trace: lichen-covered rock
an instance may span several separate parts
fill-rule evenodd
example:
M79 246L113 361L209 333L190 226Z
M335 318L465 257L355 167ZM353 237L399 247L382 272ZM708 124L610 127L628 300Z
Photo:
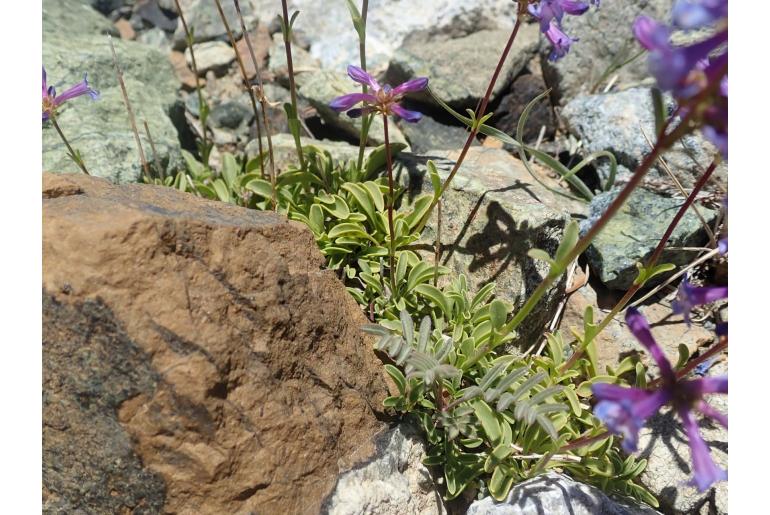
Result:
M633 503L629 500L623 502L611 499L597 488L577 482L562 474L550 472L519 484L513 487L504 501L497 503L490 497L473 502L467 511L467 515L528 515L533 514L554 515L660 515L657 511L645 505Z
M522 306L547 273L549 265L528 257L527 252L533 248L543 249L552 254L555 250L571 213L582 213L583 205L555 195L535 182L520 162L503 150L480 147L470 149L451 185L442 198L442 224L441 228L442 264L449 266L456 273L467 274L469 286L475 291L489 282L495 282L497 296L513 303L516 309ZM422 192L432 191L431 181L426 171L426 160L433 160L445 181L460 152L435 150L421 155L403 154L399 159L405 168L402 180L408 183L406 203ZM519 328L521 340L528 344L541 335L543 327L551 318L564 290L564 275ZM433 261L433 249L436 236L436 214L435 210L422 236L426 260Z
M285 87L289 87L288 63L286 53L286 48L281 32L274 34L269 51L270 60L268 68L275 78L275 80ZM292 65L296 84L301 88L311 73L321 70L320 64L314 57L305 50L296 45L292 45Z
M222 41L210 41L193 45L193 50L195 54L196 66L200 75L205 76L207 71L212 71L219 76L224 74L231 62L235 60L235 52L229 44ZM192 66L192 55L189 47L185 52L186 60L189 66Z
M85 34L110 34L117 37L119 33L110 21L91 6L91 0L43 0L42 5L44 39L59 34L70 36L75 36Z
M419 122L411 123L404 121L400 122L399 126L410 145L413 152L418 153L424 153L431 150L450 150L460 148L464 145L469 133L467 129L454 125L446 125L437 121L429 116L423 116ZM471 145L477 146L478 142L474 140Z
M430 87L443 101L458 109L474 108L487 89L491 73L495 68L510 35L508 30L485 30L455 39L427 41L423 38L410 38L394 55L387 73L388 81L393 85L421 76L430 78ZM538 47L539 33L536 25L524 25L520 29L509 55L504 64L499 77L492 91L492 100L508 87L515 76L521 71L535 55ZM433 102L432 98L426 91L411 95L426 102Z
M719 482L703 493L688 484L692 477L692 465L687 438L678 416L669 408L664 408L661 413L651 418L639 434L639 457L648 460L647 467L640 477L641 481L658 499L664 512L676 515L692 514L707 515L724 515L728 513L728 481ZM717 466L724 469L728 468L728 431L717 423L702 416L697 416L700 432L706 443ZM724 395L711 395L708 400L709 404L722 413L728 415L728 397ZM727 361L715 364L708 372L709 376L727 376Z
M52 512L81 513L317 513L336 483L340 463L367 459L375 449L370 440L382 429L380 407L387 392L381 365L359 328L367 320L332 271L321 271L324 261L309 230L277 214L249 210L184 194L170 188L141 185L117 185L83 175L43 175L44 402L43 457L44 501Z
M638 187L631 195L619 212L611 219L586 250L585 254L594 273L608 288L620 290L629 289L638 274L637 262L644 262L652 253L684 200L666 197ZM677 266L682 266L694 260L692 252L681 248L702 246L708 239L707 234L698 217L690 209L683 217L672 234L658 263L671 263ZM620 191L616 189L596 196L591 202L589 217L581 222L581 233L585 233L606 210ZM696 203L696 207L710 226L717 216L717 211ZM658 275L648 282L646 286L651 286L662 280L666 276Z
M342 474L332 495L327 500L324 507L324 513L331 515L404 515L441 515L446 513L446 508L427 468L421 462L426 457L425 444L419 429L408 424L404 424L380 435L377 440L377 451L370 461Z
M220 39L227 40L228 34L213 0L193 0L189 2L182 2L182 6L188 26L193 28L195 43L203 42ZM241 36L241 25L233 2L222 1L221 5L229 26L236 39ZM247 27L252 27L257 17L254 7L254 0L242 0L240 4L242 13ZM187 40L183 25L179 23L174 34L174 49L183 50L187 45Z
M621 1L602 2L601 8L590 10L580 16L564 16L563 29L569 36L580 39L571 47L568 55L555 62L547 61L551 45L544 39L541 46L541 56L546 81L554 90L555 98L564 103L581 93L595 91L602 76L612 67L624 62L643 50L636 40L631 29L632 24L639 15L646 15L661 21L668 20L674 0L625 0ZM617 74L616 85L621 87L633 84L649 76L647 58L643 55L603 78L605 82Z
M48 84L56 86L58 92L83 80L84 73L88 73L89 82L102 96L96 102L85 96L68 102L59 110L57 119L71 146L80 151L90 173L96 176L105 177L116 183L137 182L142 172L142 166L114 69L112 57L107 38L98 27L83 27L79 30L67 25L69 17L59 18L58 0L44 0L43 22L52 27L43 40L43 63L48 73ZM114 43L138 126L143 147L148 160L153 160L150 144L143 128L143 122L147 121L160 161L169 172L182 165L177 131L170 117L176 107L176 93L178 86L169 58L156 49L140 43L115 39ZM43 171L83 173L68 157L66 147L51 124L45 124L43 130ZM75 12L92 12L86 19L103 18L90 7L76 3Z
M655 121L650 88L633 88L622 92L579 96L571 100L564 108L561 113L571 132L582 140L582 149L586 154L606 150L611 151L625 170L619 173L620 180L628 176L651 150L650 142L655 140ZM664 159L673 174L685 188L691 188L718 153L715 147L703 138L699 131L686 136L664 153ZM707 185L706 190L720 189L725 190L727 183L727 167L725 163L721 163ZM660 163L656 163L648 175L649 179L669 185L672 191L676 188ZM607 161L599 161L599 171L604 181L609 171ZM673 99L668 98L670 112L674 109Z

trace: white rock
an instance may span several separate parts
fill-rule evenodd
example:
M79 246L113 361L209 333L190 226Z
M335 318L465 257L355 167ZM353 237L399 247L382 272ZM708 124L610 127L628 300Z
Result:
M231 46L224 42L220 41L213 41L196 44L193 47L197 66L199 74L204 75L207 71L211 70L216 73L224 71L235 58L235 53ZM188 65L192 66L192 57L189 49L186 49L185 54Z

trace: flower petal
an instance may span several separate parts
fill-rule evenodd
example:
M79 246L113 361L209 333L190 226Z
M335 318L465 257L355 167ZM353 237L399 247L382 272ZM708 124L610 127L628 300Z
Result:
M647 396L649 392L638 388L621 386L609 383L597 383L592 385L592 390L594 397L600 400L613 400L617 401L625 399L633 401L637 401Z
M84 76L83 82L79 83L65 91L60 95L55 98L55 103L57 106L67 101L83 95L88 94L93 100L97 100L100 94L89 86L86 73Z
M719 376L717 377L707 377L697 380L700 384L700 390L702 394L717 393L728 394L728 376Z
M679 414L682 420L689 442L693 472L694 475L691 483L695 486L702 492L707 490L713 483L727 479L727 472L716 465L711 456L708 448L705 442L700 435L697 423L692 413L687 409L680 409Z
M680 0L673 6L671 14L674 25L682 29L696 29L708 25L712 25L721 18L726 18L728 15L728 4L726 0Z
M659 390L650 392L633 388L625 388L625 394L617 389L622 387L606 388L614 386L605 384L603 388L595 389L601 385L597 384L594 388L594 393L598 398L602 398L600 394L604 393L614 396L626 395L628 397L617 400L601 400L594 408L594 415L602 421L611 432L623 436L622 447L628 452L636 451L638 444L638 432L644 425L647 419L659 410L670 398L670 394L665 390Z
M636 308L631 307L627 310L625 318L630 330L641 344L646 348L657 364L664 379L674 382L676 379L674 372L668 360L652 335L648 324L645 318Z
M398 104L391 105L391 110L397 115L406 121L412 123L418 122L422 118L422 114L416 111L407 110Z
M366 85L370 87L376 91L380 89L380 85L374 77L362 69L358 67L353 65L349 65L347 69L348 76L353 80L358 83Z
M424 77L420 77L407 81L396 87L391 91L395 95L400 95L404 94L408 92L413 92L420 91L426 88L428 84L428 78Z
M672 310L674 314L682 314L686 322L690 325L690 311L696 306L710 303L728 297L728 286L706 286L702 287L694 286L690 283L686 275L679 286L678 292L676 300L672 304Z
M704 401L700 401L697 406L697 408L700 412L706 416L715 420L720 423L723 427L728 428L728 417L714 408Z
M346 111L360 102L373 102L377 100L373 95L360 93L350 93L352 94L343 95L335 98L328 104L332 109L338 112Z

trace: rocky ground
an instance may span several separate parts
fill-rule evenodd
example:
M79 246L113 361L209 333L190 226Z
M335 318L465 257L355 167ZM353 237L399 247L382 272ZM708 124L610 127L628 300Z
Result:
M381 407L389 387L379 361L359 329L366 319L333 272L322 270L323 258L307 228L274 215L203 200L165 188L134 185L142 173L106 39L112 34L138 122L149 125L153 158L167 174L184 167L180 149L193 150L201 119L190 57L174 0L43 0L43 59L51 84L67 86L81 80L85 71L102 100L79 102L60 111L59 122L96 177L43 175L44 255L44 364L43 493L45 513L293 513L374 514L655 513L553 472L516 486L503 504L472 498L443 503L440 477L420 463L425 450L418 430L395 420ZM525 255L533 247L554 251L569 217L581 220L584 231L606 207L647 149L655 127L644 58L615 70L619 53L630 57L639 51L628 27L640 12L663 18L672 0L604 2L600 11L569 19L567 29L581 38L565 59L552 64L536 25L524 26L491 99L492 124L511 135L525 106L548 87L551 95L532 112L523 139L572 166L593 152L611 150L619 164L616 185L586 203L559 197L531 178L516 153L491 139L478 138L447 196L442 233L443 265L467 274L474 289L496 280L500 297L521 306L545 270ZM415 75L429 75L433 90L460 112L478 103L512 23L514 6L509 0L374 0L369 3L368 44L370 70L394 84ZM545 328L580 326L586 306L605 313L636 277L635 263L649 256L687 190L716 151L698 135L684 140L657 165L636 197L591 246L571 274L555 286L523 332L533 338ZM280 1L241 0L249 32L242 35L231 2L223 2L239 42L233 49L211 0L179 0L189 24L194 26L196 63L211 109L208 124L216 146L213 163L226 151L256 154L254 115L235 60L240 52L252 79L256 76L244 40L249 37L262 69L278 170L295 149L281 105L289 99L286 54L277 19ZM289 7L300 10L292 49L304 138L346 160L357 156L357 124L326 106L333 97L352 90L344 66L358 62L358 43L344 1L293 0ZM675 419L662 414L642 437L641 449L649 464L642 481L660 499L662 513L727 513L727 483L720 483L703 495L683 484L690 474L687 444ZM408 145L399 158L399 178L412 196L431 187L424 177L426 159L433 159L445 177L466 137L465 129L427 96L416 96L407 102L427 115L417 124L391 126L391 140ZM728 182L724 163L673 235L662 261L686 266L703 253ZM673 362L681 342L693 353L713 340L713 316L689 328L669 313L673 287L667 284L640 306ZM602 366L612 366L639 347L620 321L611 323L597 342ZM77 172L53 128L43 129L43 169L52 172ZM588 186L601 191L610 171L602 160L579 172ZM727 432L709 425L706 435L720 465L727 464ZM561 187L556 177L535 164L546 186ZM383 142L383 127L374 123L369 144ZM726 371L726 358L702 373ZM436 228L429 224L424 237L432 246ZM720 273L714 264L697 269L704 274Z

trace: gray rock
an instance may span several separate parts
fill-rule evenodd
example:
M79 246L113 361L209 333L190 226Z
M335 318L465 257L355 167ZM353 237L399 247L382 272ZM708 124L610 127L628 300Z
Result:
M328 124L354 139L360 137L361 123L361 118L351 118L345 113L340 114L330 108L329 104L335 97L360 90L360 85L354 82L343 72L324 70L309 73L309 77L299 90L299 95L315 108L321 118ZM384 125L381 116L375 116L369 131L369 144L378 145L384 143ZM389 125L389 135L391 142L406 143L406 139L393 121Z
M666 197L638 187L631 195L625 204L596 237L585 253L592 270L604 285L612 289L624 290L630 287L637 275L636 262L644 262L651 254L684 200ZM692 210L688 210L669 239L667 247L699 247L707 241L707 235L699 219ZM581 233L585 233L610 205L620 190L616 189L598 195L591 201L589 218L581 222ZM666 249L658 262L683 266L695 258L691 251ZM718 212L698 204L698 209L708 224L712 224ZM646 284L650 286L660 282L665 276L659 275Z
M462 127L446 125L439 122L428 116L423 116L419 122L411 123L403 121L398 124L409 143L414 153L422 153L432 150L448 150L462 148L468 136L468 131ZM476 147L479 143L475 141L471 144Z
M43 40L43 58L48 74L49 84L56 85L59 92L83 79L85 71L94 88L101 92L101 100L93 101L87 97L78 98L65 104L59 111L58 119L60 126L74 148L80 151L88 169L93 175L110 178L114 182L136 182L141 175L141 166L134 138L117 81L106 36L99 35L100 29L94 28L90 32L75 30L67 26L68 18L54 19L57 10L47 8L56 3L51 0L44 3L44 24L58 27ZM113 40L115 45L147 158L152 159L149 142L141 127L144 120L148 123L160 160L171 171L181 164L177 131L168 115L176 105L177 82L167 57L155 49L136 42ZM79 173L79 169L66 156L66 147L49 123L43 128L43 170Z
M489 497L473 502L467 510L467 515L596 515L660 515L657 511L645 505L637 504L629 500L621 502L610 498L597 488L577 482L562 474L551 472L521 483L512 488L504 502L498 503Z
M370 462L344 473L339 477L336 488L324 505L324 513L331 515L357 515L361 514L374 515L440 515L446 513L446 509L427 468L421 463L426 454L425 445L418 429L405 424L383 434L378 440L377 452Z
M645 135L651 140L655 141L655 123L650 90L646 88L633 88L622 92L592 95L582 95L570 101L562 111L562 116L573 133L583 141L583 149L586 154L602 150L609 150L614 153L619 162L630 170L634 169L651 149ZM717 154L716 149L697 132L685 137L664 154L664 158L672 172L685 188L690 188ZM727 184L727 165L720 164L709 183L725 189ZM647 177L671 184L670 179L659 163ZM609 170L605 163L598 168L604 179ZM670 110L674 108L671 102Z
M137 41L144 44L154 47L167 54L171 52L172 47L172 43L166 32L159 28L155 27L148 30L140 32L137 36Z
M533 181L521 163L504 150L481 147L470 148L463 164L443 197L441 240L442 244L442 264L468 276L469 287L475 291L489 282L497 282L496 295L520 308L547 274L549 265L526 256L531 248L542 248L553 255L571 213L582 213L583 205L557 196ZM456 151L430 151L420 155L404 154L397 159L406 168L399 172L402 181L409 185L404 199L408 203L420 193L432 191L431 181L427 175L425 163L430 159L434 161L442 178L446 179L460 152ZM541 336L544 325L551 319L564 288L564 275L544 297L540 304L519 328L520 344L528 345ZM432 262L436 227L435 210L423 233L425 258ZM508 351L517 353L512 346Z
M603 2L600 9L591 9L581 16L566 15L563 20L564 31L572 37L580 38L572 47L568 55L556 62L546 61L551 49L547 40L543 39L541 49L543 69L547 83L554 88L554 96L558 101L565 103L580 93L593 91L598 82L610 66L620 63L639 53L642 49L635 40L631 27L637 16L644 14L662 21L667 19L674 0L626 0L622 1ZM618 77L616 84L620 86L636 83L648 76L647 62L644 55L617 71Z
M269 52L270 58L268 68L280 84L285 87L289 87L288 67L285 46L281 32L273 35L273 42ZM312 72L320 71L320 63L307 51L296 45L292 45L292 62L295 79L296 84L301 87Z
M415 32L428 29L438 32L450 32L460 26L465 34L484 28L512 28L516 6L509 0L419 0L370 0L367 21L367 61L370 69L375 69L386 66L396 49L400 47L405 38ZM324 68L338 69L350 64L359 62L358 45L358 36L353 28L345 1L290 0L289 11L300 10L295 26L296 30L301 31L309 44L312 55L321 62ZM281 11L281 3L272 0L254 0L255 10L266 23L274 19Z
M218 39L227 40L227 33L216 6L212 0L196 0L187 6L182 5L187 25L194 28L194 43L204 42ZM236 39L241 36L241 26L233 2L222 1L221 4L229 25ZM241 9L247 28L251 28L257 18L254 8L254 0L244 0L240 2ZM174 34L174 48L181 51L187 46L186 37L183 26L180 22Z
M107 18L95 10L88 0L43 0L42 8L44 40L58 34L72 36L87 34L111 34L116 37L120 37L118 31Z
M493 120L493 126L508 134L515 136L521 114L530 102L547 89L542 77L535 74L525 74L516 78L502 98L496 111L496 115L501 115ZM523 133L523 139L525 143L534 143L539 136L542 127L545 126L544 138L548 139L554 135L556 127L556 121L552 107L550 103L550 98L546 97L535 105L530 112Z
M723 515L728 513L728 482L721 482L714 485L707 491L702 493L687 484L692 478L692 468L688 441L678 417L670 409L666 408L648 422L647 426L640 431L639 440L639 456L648 460L647 469L641 474L641 482L657 497L665 513L680 514L710 514ZM717 423L703 417L698 417L700 431L710 450L712 458L720 468L728 469L728 431ZM712 395L708 400L709 404L724 414L728 414L728 399L726 395ZM727 375L727 362L716 363L707 374L713 376Z
M242 124L248 124L253 118L253 110L240 102L230 101L215 106L211 111L210 120L214 127L235 130L242 126Z
M199 43L194 45L195 58L199 74L204 77L207 71L213 71L216 75L220 76L226 72L229 64L235 60L235 52L229 44L221 41L208 41L210 42ZM186 59L189 66L192 66L192 57L189 47L185 52Z
M410 38L394 55L387 73L388 80L393 86L418 76L429 77L431 89L446 102L457 108L474 108L487 89L490 76L510 35L508 30L485 30L462 38L430 41L420 37ZM511 51L492 92L493 99L508 87L513 79L537 53L539 34L537 25L524 25L520 29ZM415 93L414 97L432 103L432 98L427 92Z
M80 3L87 3L91 5L94 9L105 15L108 15L114 11L126 5L133 4L133 0L84 0L80 0Z

